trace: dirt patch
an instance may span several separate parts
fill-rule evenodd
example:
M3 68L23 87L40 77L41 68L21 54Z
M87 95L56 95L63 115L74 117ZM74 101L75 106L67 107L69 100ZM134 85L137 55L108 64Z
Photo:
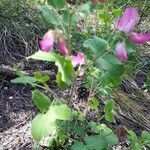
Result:
M0 81L1 88L0 92L1 90L0 97L1 95L0 106L0 137L1 145L0 149L4 150L5 149L10 149L8 150L15 149L22 149L26 145L28 150L30 146L31 148L32 142L30 132L30 125L32 118L35 114L36 110L32 102L31 97L31 88L25 86L19 85L14 85L9 82L8 78L3 79L2 75Z

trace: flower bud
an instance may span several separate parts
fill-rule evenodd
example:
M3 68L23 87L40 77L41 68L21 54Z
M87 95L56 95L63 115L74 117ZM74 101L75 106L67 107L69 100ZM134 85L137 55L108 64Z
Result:
M57 32L57 46L60 51L60 52L62 55L66 55L70 52L69 51L67 47L64 39L63 40L62 31L60 30L55 31Z
M123 41L122 43L118 43L116 46L116 55L117 59L125 63L127 60L127 54L125 46L125 44Z
M54 37L53 30L49 30L43 37L42 40L39 41L39 45L41 50L45 52L47 52L51 51L54 45Z

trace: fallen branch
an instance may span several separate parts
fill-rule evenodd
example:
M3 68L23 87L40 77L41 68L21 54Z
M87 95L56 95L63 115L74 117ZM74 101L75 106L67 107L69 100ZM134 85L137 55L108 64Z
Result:
M17 74L15 69L9 66L1 65L0 68L0 75L2 75L12 77L17 77L20 75ZM41 74L48 75L51 79L55 79L56 77L56 73L54 72L48 71L50 70L46 70L44 71L40 71ZM34 73L35 72L37 71L33 70L27 70L25 71L20 71L21 74L26 75L32 76Z

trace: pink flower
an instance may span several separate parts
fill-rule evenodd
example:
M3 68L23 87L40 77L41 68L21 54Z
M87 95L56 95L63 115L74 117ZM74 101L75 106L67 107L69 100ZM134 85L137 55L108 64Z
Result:
M137 22L138 13L136 8L130 7L131 8L127 8L124 13L122 17L120 17L116 24L116 28L121 31L127 34L133 43L138 44L138 43L141 44L146 43L144 42L150 41L150 33L145 34L139 33L133 33L133 31Z
M142 44L148 41L150 41L150 33L144 33L146 34L138 33L134 33L134 32L129 35L129 36L132 42L136 44L138 43Z
M75 66L79 65L85 64L84 54L80 52L75 56L73 55L70 56L73 67L77 67Z
M125 46L125 44L123 41L122 43L118 43L116 46L116 55L117 59L123 62L126 62L127 60L127 54Z
M62 39L64 38L59 38L58 41L57 45L58 43L58 49L59 49L61 54L66 55L68 54L68 49L64 40Z
M57 30L57 43L58 49L59 49L61 54L65 56L69 53L69 52L64 39L63 40L62 32L59 30Z
M116 25L117 29L127 34L132 32L136 24L138 14L136 8L134 8L130 7L132 8L127 8L124 13L122 17L118 18L120 19L118 20Z
M43 37L44 38L40 41L39 42L40 49L45 52L47 52L51 51L54 45L54 39L53 30L49 30Z

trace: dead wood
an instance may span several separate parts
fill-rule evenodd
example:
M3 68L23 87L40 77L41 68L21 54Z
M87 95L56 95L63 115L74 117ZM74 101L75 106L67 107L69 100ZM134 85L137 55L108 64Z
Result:
M15 69L10 66L1 65L0 68L0 75L2 75L12 77L18 77L19 76L16 71ZM56 75L56 73L48 70L43 70L45 71L41 71L40 70L41 74L48 75L51 79L55 79ZM35 70L27 70L25 71L20 71L21 74L26 75L32 76L34 74Z

